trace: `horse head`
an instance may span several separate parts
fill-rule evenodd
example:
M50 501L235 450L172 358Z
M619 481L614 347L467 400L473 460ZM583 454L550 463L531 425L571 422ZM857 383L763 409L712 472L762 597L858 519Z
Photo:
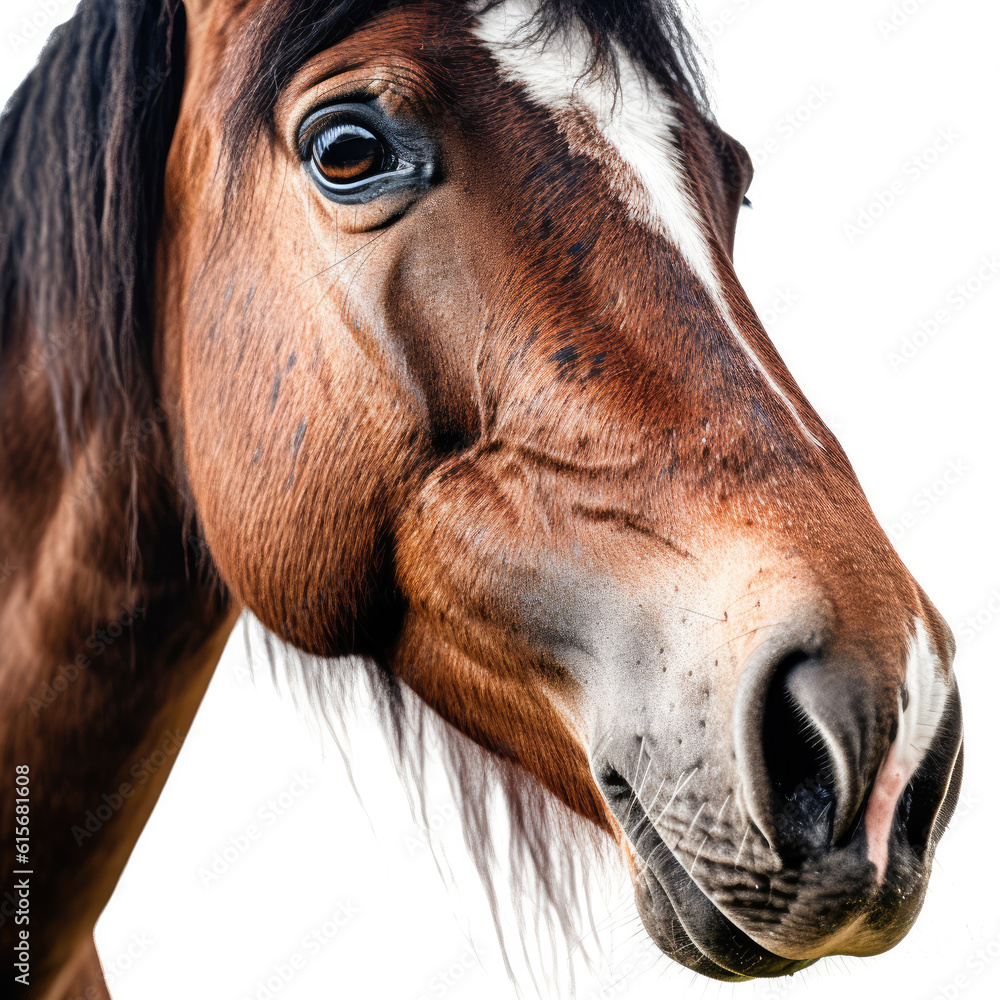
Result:
M255 107L244 65L261 72L261 25L279 13L252 16L217 2L192 19L189 78L167 171L167 226L161 245L163 342L179 385L186 472L209 549L229 589L274 632L311 653L373 655L464 735L517 763L562 801L629 844L637 903L649 933L666 952L704 973L724 978L788 972L826 953L875 954L899 940L920 907L934 843L956 794L961 740L950 631L888 544L841 449L777 357L732 269L734 225L752 171L746 152L707 116L656 5L534 4L514 0L477 9L446 3L403 4L348 28L338 10L295 58L285 51L275 100Z
M677 961L719 980L789 973L826 954L877 954L903 937L921 906L935 845L958 798L963 740L950 630L889 545L842 450L779 359L733 270L734 230L752 171L747 152L715 123L705 102L689 40L671 3L550 0L363 2L192 0L186 4L185 82L167 158L157 249L154 364L176 479L227 594L281 638L312 655L368 657L463 734L618 841L630 867L638 910L651 938Z

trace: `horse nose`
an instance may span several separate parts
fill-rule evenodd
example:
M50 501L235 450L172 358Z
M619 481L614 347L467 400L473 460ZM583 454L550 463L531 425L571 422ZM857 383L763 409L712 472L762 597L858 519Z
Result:
M949 791L961 744L961 711L956 689L938 675L936 657L912 646L905 680L898 693L872 683L878 672L860 663L827 655L814 638L802 643L775 640L756 651L747 664L737 697L735 724L737 760L751 818L774 848L785 854L816 854L851 843L863 825L869 859L875 864L879 879L884 875L890 836L904 836L917 857L922 856L936 829L940 831L942 803Z
M773 846L781 850L812 852L829 847L845 840L860 821L866 794L893 734L879 720L879 702L862 669L829 660L812 640L797 646L778 641L758 650L747 667L735 710L737 757L751 817Z

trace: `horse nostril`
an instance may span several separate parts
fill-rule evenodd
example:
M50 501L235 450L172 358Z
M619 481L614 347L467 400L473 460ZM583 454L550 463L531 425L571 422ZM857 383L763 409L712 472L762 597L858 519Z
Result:
M806 641L790 642L780 637L758 649L744 671L734 720L739 765L752 817L772 846L787 853L811 853L849 842L859 824L872 766L868 756L875 728L874 699L862 672L846 662L834 661L824 654L814 631Z
M928 848L932 848L954 813L961 784L964 759L962 736L961 705L958 697L954 696L944 711L935 742L901 794L895 810L895 821L917 859L923 859Z
M632 784L609 762L593 770L601 793L605 799L612 813L629 836L635 834L638 825L643 823L645 816L642 806L639 802Z
M774 831L784 846L824 846L833 841L833 825L836 806L836 778L830 752L814 720L795 698L789 681L795 669L811 659L807 653L795 653L786 657L774 676L765 700L761 733L764 765L771 785L771 815Z

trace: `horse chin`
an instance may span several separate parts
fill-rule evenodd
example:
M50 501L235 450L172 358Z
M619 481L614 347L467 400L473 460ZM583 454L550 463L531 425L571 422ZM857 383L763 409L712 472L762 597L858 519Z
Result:
M694 971L711 978L732 982L789 975L812 964L816 959L791 960L769 952L754 941L725 916L695 883L662 841L644 863L635 879L635 899L638 912L648 933L656 945L672 959Z
M799 942L795 947L801 958L787 958L766 949L724 913L689 874L643 814L630 838L639 858L634 883L636 908L652 941L672 959L705 976L725 981L790 975L810 965L826 954L876 955L896 945L909 930L922 906L935 846L956 808L963 766L964 744L959 726L950 736L953 761L948 792L942 802L937 795L931 797L930 836L926 850L915 850L899 838L890 856L885 877L879 885L872 872L866 880L863 869L870 868L863 836L855 845L854 872L839 869L841 877L850 874L857 889L853 900L868 897L868 904L843 917L839 931L823 942ZM906 831L906 813L920 811L921 785L928 777L918 770L897 810L897 832ZM811 867L822 872L825 860L820 853Z

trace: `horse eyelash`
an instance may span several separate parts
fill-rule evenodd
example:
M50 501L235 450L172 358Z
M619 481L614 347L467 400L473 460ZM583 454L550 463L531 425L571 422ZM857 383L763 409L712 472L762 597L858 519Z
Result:
M308 158L311 141L327 127L331 119L336 117L338 108L343 105L361 105L367 107L374 103L375 98L372 94L362 91L338 97L334 103L322 103L308 111L303 117L297 133L297 146L300 156L303 160Z

